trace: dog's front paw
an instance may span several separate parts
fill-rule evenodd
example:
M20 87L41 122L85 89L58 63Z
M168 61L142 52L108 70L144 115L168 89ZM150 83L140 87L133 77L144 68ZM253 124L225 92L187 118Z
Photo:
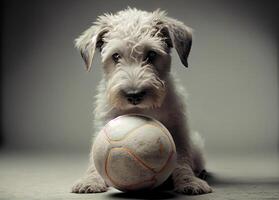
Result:
M74 193L98 193L107 191L108 188L106 184L103 179L99 178L83 178L85 179L81 179L74 184L71 190Z
M176 192L190 195L194 195L210 193L212 192L212 188L208 185L208 183L203 180L200 179L196 177L194 177L190 180L181 180L177 183L175 183L175 190Z

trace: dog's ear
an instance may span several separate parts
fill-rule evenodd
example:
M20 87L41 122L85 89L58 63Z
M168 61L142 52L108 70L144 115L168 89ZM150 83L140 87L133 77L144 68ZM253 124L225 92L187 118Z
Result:
M170 38L172 42L170 47L175 47L176 51L177 51L181 61L185 67L188 67L188 57L191 49L192 43L192 29L181 22L174 19L168 17L164 17L163 21L158 22L159 25L163 27L162 29L161 27L162 32L166 38ZM168 45L169 47L170 41L168 41Z
M170 29L163 24L161 23L163 22L159 22L156 24L155 35L157 36L161 38L162 38L162 39L166 44L169 48L173 48L173 42L170 35L169 30Z
M102 36L107 32L107 29L105 28L101 28L101 27L97 25L94 25L92 26L81 34L75 41L75 45L80 51L82 57L85 63L86 69L88 71L90 71L94 55L96 48L101 48L103 44Z

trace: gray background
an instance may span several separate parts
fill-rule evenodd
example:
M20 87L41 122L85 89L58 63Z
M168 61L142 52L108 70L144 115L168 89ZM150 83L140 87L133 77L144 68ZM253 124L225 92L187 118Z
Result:
M1 90L2 96L1 107L4 148L22 151L27 150L41 151L52 150L57 151L88 152L91 144L92 116L92 104L93 96L102 71L99 54L95 59L92 72L88 73L84 70L83 62L78 51L74 49L73 40L83 31L90 26L97 16L106 12L114 12L130 6L150 11L160 8L167 11L170 16L178 19L194 29L193 47L189 59L189 69L184 68L178 58L177 53L173 51L172 71L176 72L189 93L188 104L190 124L192 128L202 133L206 140L206 150L209 155L255 155L259 154L268 155L278 153L278 113L279 109L277 51L275 28L274 4L268 4L262 5L255 1L246 2L236 1L94 1L13 1L4 2L2 33L2 81Z

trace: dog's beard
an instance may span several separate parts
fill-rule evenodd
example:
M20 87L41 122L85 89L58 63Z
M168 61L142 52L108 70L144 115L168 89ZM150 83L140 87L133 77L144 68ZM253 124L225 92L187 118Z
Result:
M154 73L147 72L145 71L146 75L138 74L136 78L132 79L126 73L122 71L123 72L119 72L109 79L107 86L107 95L108 101L111 105L113 107L117 109L123 110L136 109L134 108L141 109L152 109L157 108L161 106L165 97L166 90L164 82L157 77ZM123 93L123 90L131 88L129 87L133 87L139 90L144 89L147 91L142 101L138 104L134 105L129 102Z

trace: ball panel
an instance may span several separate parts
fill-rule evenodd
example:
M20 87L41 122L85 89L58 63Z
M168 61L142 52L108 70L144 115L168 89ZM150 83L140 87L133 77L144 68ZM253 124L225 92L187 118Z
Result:
M123 143L123 146L133 150L133 153L139 157L142 160L151 168L155 171L158 172L166 162L171 152L173 151L172 146L167 136L163 134L161 129L151 124L147 124L135 130L129 137L125 139L125 143Z
M105 171L103 166L105 166L105 162L109 152L110 146L111 146L104 132L102 130L97 136L93 145L93 158L95 166L99 174L102 176L105 174Z
M170 132L168 130L165 126L158 121L156 120L154 120L149 123L157 127L162 130L162 134L163 132L168 138L168 139L172 146L172 148L176 153L176 147L173 139Z
M123 140L129 134L146 123L146 119L145 118L141 118L133 115L129 116L120 116L110 121L104 128L108 138L112 141L116 141Z
M150 189L154 187L156 185L157 181L155 177L155 176L153 177L149 180L145 180L141 182L127 186L126 186L120 189L123 191L132 191L139 190Z
M174 152L172 152L169 157L166 163L162 167L158 173L157 173L155 177L156 177L157 181L154 186L155 187L159 186L162 183L168 179L168 178L172 173L176 165L176 153Z
M145 182L149 182L155 175L148 166L134 155L129 149L123 148L115 148L111 149L107 158L106 164L105 166L106 176L108 179L108 183L117 188L122 190L129 187L135 187L138 185L141 189L141 183L146 186Z

